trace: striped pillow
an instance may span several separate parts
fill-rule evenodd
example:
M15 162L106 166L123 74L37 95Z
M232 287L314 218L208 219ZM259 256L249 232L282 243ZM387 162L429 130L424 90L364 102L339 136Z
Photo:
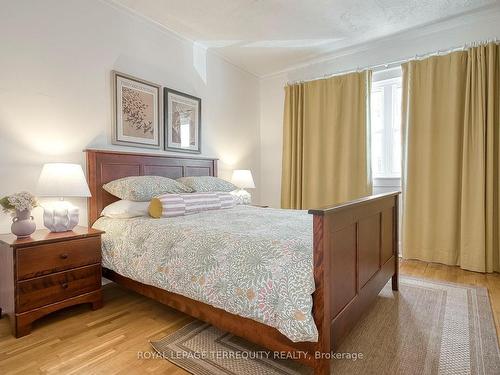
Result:
M151 217L158 218L165 217L163 218L187 215L209 210L231 208L236 205L236 200L230 193L215 192L213 193L202 193L180 194L165 194L152 199L149 206L149 213Z

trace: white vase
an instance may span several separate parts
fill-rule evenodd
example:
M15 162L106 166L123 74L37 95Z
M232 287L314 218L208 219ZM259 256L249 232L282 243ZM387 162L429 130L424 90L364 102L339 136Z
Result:
M16 214L12 220L13 222L11 226L11 232L19 238L23 238L28 237L36 230L36 225L33 216L31 216L31 211L26 209L21 211L16 210Z

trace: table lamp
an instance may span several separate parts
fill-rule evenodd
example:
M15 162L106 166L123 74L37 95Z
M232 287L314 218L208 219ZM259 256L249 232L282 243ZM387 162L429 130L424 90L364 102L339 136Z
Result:
M239 187L240 189L255 188L255 186L253 178L250 170L234 170L232 174L231 182L235 185Z
M64 200L64 197L90 197L91 195L82 168L79 164L59 163L48 163L44 164L38 181L37 194L42 197L56 197L60 200L42 204L44 211L43 219L45 227L52 232L62 232L71 230L79 223L79 208Z

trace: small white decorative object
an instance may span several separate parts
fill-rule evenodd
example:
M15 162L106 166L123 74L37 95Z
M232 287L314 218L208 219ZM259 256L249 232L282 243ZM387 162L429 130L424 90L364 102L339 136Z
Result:
M71 230L79 223L79 209L69 202L62 200L66 197L90 197L91 195L82 169L79 164L57 163L48 163L43 166L38 182L37 192L39 196L52 197L59 197L59 201L41 204L44 209L44 224L51 232L62 232Z

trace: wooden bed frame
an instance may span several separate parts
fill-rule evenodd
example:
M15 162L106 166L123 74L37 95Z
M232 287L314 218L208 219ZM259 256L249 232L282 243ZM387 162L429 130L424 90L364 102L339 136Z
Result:
M313 295L313 316L319 332L319 341L294 343L276 329L253 320L241 317L192 299L132 280L107 269L102 270L105 277L132 290L245 339L271 350L290 353L298 361L313 368L315 375L329 374L330 364L328 357L359 320L392 276L392 290L398 290L398 192L366 197L329 208L308 210L313 215L314 273L316 289ZM98 219L103 208L118 199L102 189L103 184L120 177L145 175L158 175L173 178L184 176L217 176L217 159L183 156L169 156L162 154L143 154L111 151L87 150L87 176L92 196L88 201L89 227Z

